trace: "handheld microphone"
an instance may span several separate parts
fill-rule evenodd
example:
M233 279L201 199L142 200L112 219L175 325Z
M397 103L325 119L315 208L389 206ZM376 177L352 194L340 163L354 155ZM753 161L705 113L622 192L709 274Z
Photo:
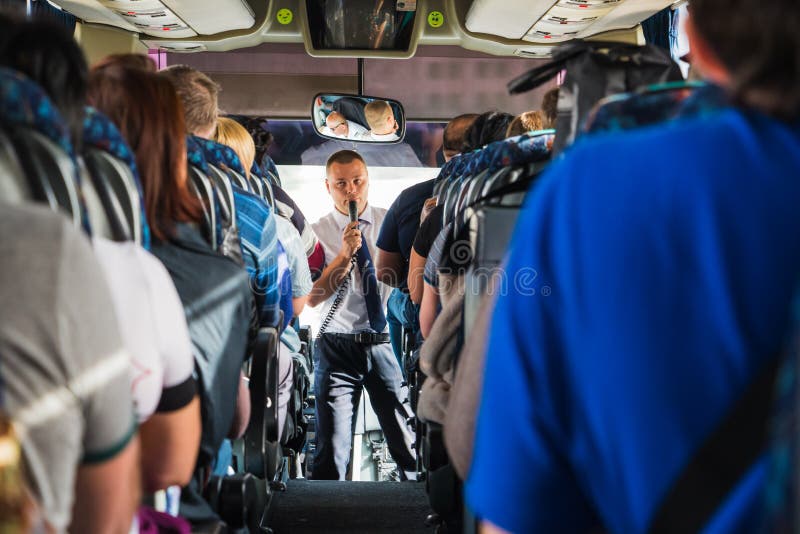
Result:
M351 199L348 203L348 207L349 217L351 222L358 222L358 206L357 201Z

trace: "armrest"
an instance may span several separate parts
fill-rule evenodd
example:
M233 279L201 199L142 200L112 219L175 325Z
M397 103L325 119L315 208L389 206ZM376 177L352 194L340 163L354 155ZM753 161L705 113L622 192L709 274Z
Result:
M245 471L261 478L267 478L267 442L277 442L278 436L277 400L278 396L278 356L277 352L279 339L278 329L271 327L264 327L259 330L254 346L250 368L250 379L251 413L250 422L244 437L244 465Z

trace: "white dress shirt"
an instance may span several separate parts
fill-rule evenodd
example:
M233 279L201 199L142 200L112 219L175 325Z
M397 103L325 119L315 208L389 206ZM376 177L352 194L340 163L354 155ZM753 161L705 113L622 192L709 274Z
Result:
M368 133L367 129L359 124L349 120L347 120L348 128L348 133L346 136L338 135L326 125L323 129L323 134L339 138L344 138L352 140L358 140L362 138L362 136Z
M368 141L387 142L391 142L399 140L399 136L396 132L392 132L388 134L378 134L374 133L370 130L371 131L365 131L360 138L361 140Z
M349 287L340 305L326 329L326 333L351 333L371 330L358 267L357 264L350 275ZM340 252L342 245L342 236L345 228L350 222L348 216L335 209L312 225L313 229L324 248L326 265L330 264ZM376 258L377 250L375 246L379 231L387 210L383 208L374 207L368 204L365 210L359 217L363 243L368 247L373 263ZM317 322L314 326L314 333L318 331L338 292L334 292L326 301L315 307L319 314ZM384 311L385 311L391 288L379 281L378 285L381 295Z

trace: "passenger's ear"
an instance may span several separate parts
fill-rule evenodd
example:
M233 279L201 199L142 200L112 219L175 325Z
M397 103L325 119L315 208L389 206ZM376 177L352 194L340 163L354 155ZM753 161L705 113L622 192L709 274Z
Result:
M698 31L690 15L685 23L685 29L689 38L692 69L697 69L700 75L700 77L724 87L730 86L731 80L731 75L729 70L724 65L707 41Z
M327 177L325 180L325 184L327 192L330 194L330 187Z

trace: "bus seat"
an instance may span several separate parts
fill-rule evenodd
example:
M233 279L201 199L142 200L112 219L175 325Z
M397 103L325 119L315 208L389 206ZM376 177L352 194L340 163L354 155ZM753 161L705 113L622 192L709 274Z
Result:
M108 216L112 231L112 238L118 241L132 240L149 250L150 245L150 233L144 210L142 190L134 155L117 128L107 117L95 109L87 106L85 113L83 127L83 155L91 180Z
M482 379L482 358L476 375L473 358L464 368L461 360L470 349L481 353L485 332L475 333L477 309L493 288L521 206L527 193L549 161L555 133L551 130L526 134L489 145L480 151L471 153L449 178L462 188L460 200L451 216L454 228L446 248L467 241L471 261L464 275L462 267L453 272L449 260L455 253L445 254L440 267L440 279L449 279L452 288L447 296L442 291L442 310L420 352L420 366L428 375L423 382L418 404L418 417L426 422L423 431L425 438L421 446L424 464L428 470L428 494L431 507L449 527L459 525L461 508L459 477L463 477L463 458L471 453L471 443L461 443L454 461L445 446L453 411L462 416L455 430L463 438L463 428L472 429L463 423L464 412L463 398L455 399L455 388L460 385L460 395L472 395L465 411L474 417L479 388L466 389L462 382ZM442 186L449 196L456 194ZM460 247L459 256L465 251Z
M263 199L265 198L264 186L263 179L263 175L258 165L254 162L251 168L250 173L248 180L249 186L251 190L256 194Z
M263 479L271 480L277 471L281 456L280 448L278 444L278 353L279 334L276 328L264 327L259 330L250 365L249 378L251 401L251 418L244 437L244 445L243 462L245 471Z
M82 205L88 217L90 223L93 236L110 240L114 240L115 234L110 217L94 184L88 169L83 158L78 158L78 171L81 177L80 199L82 200Z
M244 178L247 174L238 156L232 148L214 141L195 136L194 138L202 150L207 162L222 169L236 174L236 177L230 175L236 185L241 188L250 191L249 187Z
M209 172L208 177L218 193L218 197L223 201L220 204L220 211L224 222L224 226L236 226L236 211L233 191L230 179L223 171L214 165L209 165Z
M282 186L280 178L278 169L273 159L269 155L265 154L261 160L261 167L265 173L264 177L269 179L273 185L280 187Z
M47 203L52 209L66 212L76 227L82 226L89 232L90 226L88 215L82 205L80 197L80 178L74 151L66 126L57 110L40 87L17 72L0 67L0 123L4 124L9 138L30 186L32 200Z
M217 210L214 189L208 176L209 168L201 148L193 136L187 136L187 156L189 168L188 174L190 183L194 192L201 202L204 212L204 224L203 233L211 245L216 249L221 228L217 216Z

